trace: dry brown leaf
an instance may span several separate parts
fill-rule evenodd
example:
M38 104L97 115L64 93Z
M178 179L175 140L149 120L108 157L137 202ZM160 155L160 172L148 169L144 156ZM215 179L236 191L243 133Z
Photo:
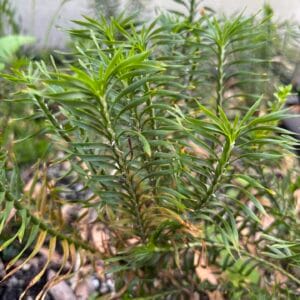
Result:
M272 225L272 224L275 220L273 216L269 215L263 215L261 219L261 225L264 230L265 230Z
M282 284L286 283L288 281L288 277L282 274L282 273L278 271L274 271L274 275L275 281L276 283L281 285Z
M252 243L248 241L247 246L246 244L247 249L251 254L256 255L257 255L257 245L254 243Z
M194 261L195 271L198 277L201 281L207 281L214 285L217 285L218 283L218 279L219 275L215 274L218 272L218 268L215 266L208 266L206 262L205 263L205 259L203 256L200 252L201 251L196 250L194 254Z
M110 241L110 237L104 225L100 224L95 224L91 229L91 237L94 245L97 250L99 250L99 252L104 254L104 253L108 254L110 253L110 249L109 245Z
M205 16L206 14L206 12L205 7L200 7L199 12L201 16Z
M132 246L139 244L141 240L139 237L133 237L131 238L126 241L126 243L127 245Z
M206 281L206 280L212 284L213 285L217 285L218 283L218 276L216 275L217 269L217 267L213 266L201 267L203 266L199 265L195 268L196 273L198 277L201 281Z
M208 158L209 156L208 151L203 148L191 141L188 142L188 143L193 152L193 153L202 158Z
M208 295L210 300L224 300L224 298L221 292L216 290L216 291L211 292L207 292Z
M272 207L272 204L270 200L266 197L257 196L256 198L258 199L261 204L265 207Z

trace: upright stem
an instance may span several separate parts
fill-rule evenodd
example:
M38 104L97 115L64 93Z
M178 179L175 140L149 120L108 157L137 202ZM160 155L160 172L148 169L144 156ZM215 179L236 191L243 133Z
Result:
M140 209L141 207L140 200L136 192L136 188L133 183L129 168L125 157L121 154L123 153L117 143L116 135L114 130L112 126L111 119L107 106L106 100L104 97L100 97L99 99L102 106L104 117L105 115L106 128L110 138L110 142L112 146L112 149L116 159L119 168L123 174L126 185L128 189L129 195L133 203L134 209L134 213L137 219L137 225L139 230L139 234L143 242L145 242L146 238L144 223L141 214Z
M195 0L191 0L190 4L189 13L189 23L193 23L194 16L195 12Z
M217 188L221 179L222 179L224 173L228 164L234 144L234 143L227 140L224 146L224 148L221 157L218 162L213 180L206 194L204 201L199 205L202 206L209 201L212 195L213 195Z
M155 117L155 109L152 107L150 111L150 115L151 119L152 129L155 130L157 129ZM147 106L151 107L153 103L152 101L152 97L150 93L149 96L147 100ZM149 92L150 92L150 88L149 83L146 84L147 88L146 91Z
M219 114L219 107L222 107L223 103L224 85L224 73L225 53L225 46L223 45L218 45L218 56L217 75L217 103L216 112L218 116Z

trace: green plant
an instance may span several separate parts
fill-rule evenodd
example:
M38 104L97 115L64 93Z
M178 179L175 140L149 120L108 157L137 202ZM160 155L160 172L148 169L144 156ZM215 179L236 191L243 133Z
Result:
M69 202L59 193L62 177L50 182L44 169L35 176L29 191L23 191L17 168L9 168L9 155L2 155L0 195L2 209L0 228L8 230L13 208L20 228L4 239L1 251L19 239L20 253L7 264L8 277L18 270L46 244L49 249L49 257L43 269L33 280L28 288L35 284L45 272L55 248L61 243L63 258L61 269L46 285L39 298L54 284L68 276L62 272L70 255L74 267L76 251L105 260L107 272L113 272L117 294L111 296L126 299L177 299L218 290L226 295L247 299L282 297L287 296L296 299L300 282L295 273L295 268L299 267L299 228L293 200L285 201L279 177L274 176L273 168L279 169L284 158L289 155L295 140L287 135L287 131L278 127L278 122L288 115L282 108L291 88L279 88L276 94L269 102L249 89L250 82L263 80L259 69L266 67L265 60L257 57L259 48L264 47L266 18L236 16L230 19L218 18L208 12L198 16L195 1L176 1L188 7L189 14L185 16L166 15L147 26L136 25L130 16L98 21L88 18L77 22L82 28L71 31L75 43L73 63L63 68L53 67L50 71L43 62L36 62L25 72L17 70L6 78L23 86L18 98L33 102L36 108L33 117L37 116L45 118L48 133L63 157L50 156L52 166L67 161L69 165L66 175L81 183L93 193L88 199L72 199L73 204L96 212L97 218L92 222L100 224L99 236L105 237L99 242L84 240L77 231L84 216L80 213L69 227L61 216L62 205ZM14 263L32 246L32 253L15 268ZM284 281L279 282L271 276L271 272L283 275ZM40 177L41 187L38 194L33 190ZM267 217L272 219L271 225L265 225ZM255 289L256 294L248 294Z
M17 104L15 100L13 103L7 99L9 94L13 92L16 87L1 78L0 82L1 86L0 103L1 112L0 113L0 142L1 146L12 150L16 153L17 161L22 164L32 161L42 154L46 150L47 144L45 140L35 141L32 144L32 141L26 142L21 145L16 143L17 139L23 139L28 136L33 135L41 130L40 123L36 117L32 122L25 118L27 122L23 122L22 117L32 111L32 106L24 103L24 102ZM19 55L21 47L33 43L36 39L30 36L18 35L8 35L6 36L0 37L0 70L3 72L9 73L9 67L17 68L21 69L27 66L27 61Z
M6 67L10 65L14 65L14 67L21 67L24 63L23 59L18 59L17 55L21 48L24 46L34 42L34 37L17 34L19 33L19 27L16 20L15 12L9 0L1 0L0 3L0 71L4 71ZM4 82L2 78L0 80L1 89L0 96L0 106L1 110L0 117L0 145L2 146L6 143L9 138L9 135L15 130L11 130L9 123L12 116L12 105L4 102L6 97L13 89L12 85L8 84L8 82Z
M0 37L0 70L4 70L5 64L11 63L12 62L17 51L23 46L34 42L35 40L34 38L30 36L14 35L7 35L9 36Z
M2 36L10 34L18 34L20 29L18 24L16 20L15 11L12 5L10 0L1 0L0 3L0 36Z

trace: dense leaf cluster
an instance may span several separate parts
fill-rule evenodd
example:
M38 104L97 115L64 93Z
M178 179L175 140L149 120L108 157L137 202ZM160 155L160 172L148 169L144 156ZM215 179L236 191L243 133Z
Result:
M8 263L9 276L19 268L13 268L13 263L35 242L33 250L23 264L35 255L46 242L49 248L49 258L45 267L29 286L33 285L43 274L57 245L61 243L64 255L62 266L58 273L47 285L40 295L59 280L68 276L62 271L70 256L74 261L75 249L102 259L107 263L107 272L114 272L117 295L126 299L141 297L175 299L218 289L231 299L251 298L289 295L295 297L300 284L296 274L299 263L299 225L293 202L283 198L284 188L273 171L281 166L283 157L289 154L295 141L277 124L288 115L282 108L290 88L280 88L273 99L266 99L258 88L267 77L263 70L268 67L268 57L262 57L268 41L266 28L269 18L236 16L230 19L218 18L207 10L200 13L195 1L178 1L188 9L188 16L181 13L162 15L152 23L142 24L129 17L98 21L87 17L82 21L75 21L81 27L70 32L74 42L72 61L64 67L47 66L42 62L33 63L26 72L16 70L14 74L6 77L24 86L15 101L31 102L36 106L34 117L44 118L47 123L46 131L61 157L52 159L51 164L68 163L68 171L57 182L63 182L64 177L72 175L74 180L82 183L91 195L86 199L72 199L73 204L96 212L96 220L105 230L105 239L100 247L83 239L78 233L82 214L69 226L62 219L60 213L62 205L66 203L60 193L63 188L48 181L46 174L35 176L30 190L24 191L19 188L17 170L7 170L6 157L2 156L1 199L2 210L0 228L7 227L13 209L20 225L19 229L1 245L1 250L6 248L18 238L21 244L19 255ZM272 272L284 275L286 280L278 284L273 277ZM37 196L33 189L39 180L42 186ZM266 227L262 221L272 217L272 225Z

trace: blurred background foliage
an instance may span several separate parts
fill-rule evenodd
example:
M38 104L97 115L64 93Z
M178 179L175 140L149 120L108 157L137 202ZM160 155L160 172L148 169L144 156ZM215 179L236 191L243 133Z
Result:
M0 84L1 88L0 95L0 145L3 146L11 152L15 153L17 160L21 165L33 161L42 155L46 147L46 143L44 139L26 141L22 144L15 144L14 141L25 137L41 129L41 124L37 121L26 123L22 122L22 117L32 109L30 105L10 103L9 99L9 95L15 93L15 86L0 78ZM9 0L0 0L0 67L3 72L9 72L10 67L23 69L22 68L27 66L30 57L26 57L27 51L21 51L25 45L34 44L35 38L31 36L20 35L20 26L17 21L14 8Z

